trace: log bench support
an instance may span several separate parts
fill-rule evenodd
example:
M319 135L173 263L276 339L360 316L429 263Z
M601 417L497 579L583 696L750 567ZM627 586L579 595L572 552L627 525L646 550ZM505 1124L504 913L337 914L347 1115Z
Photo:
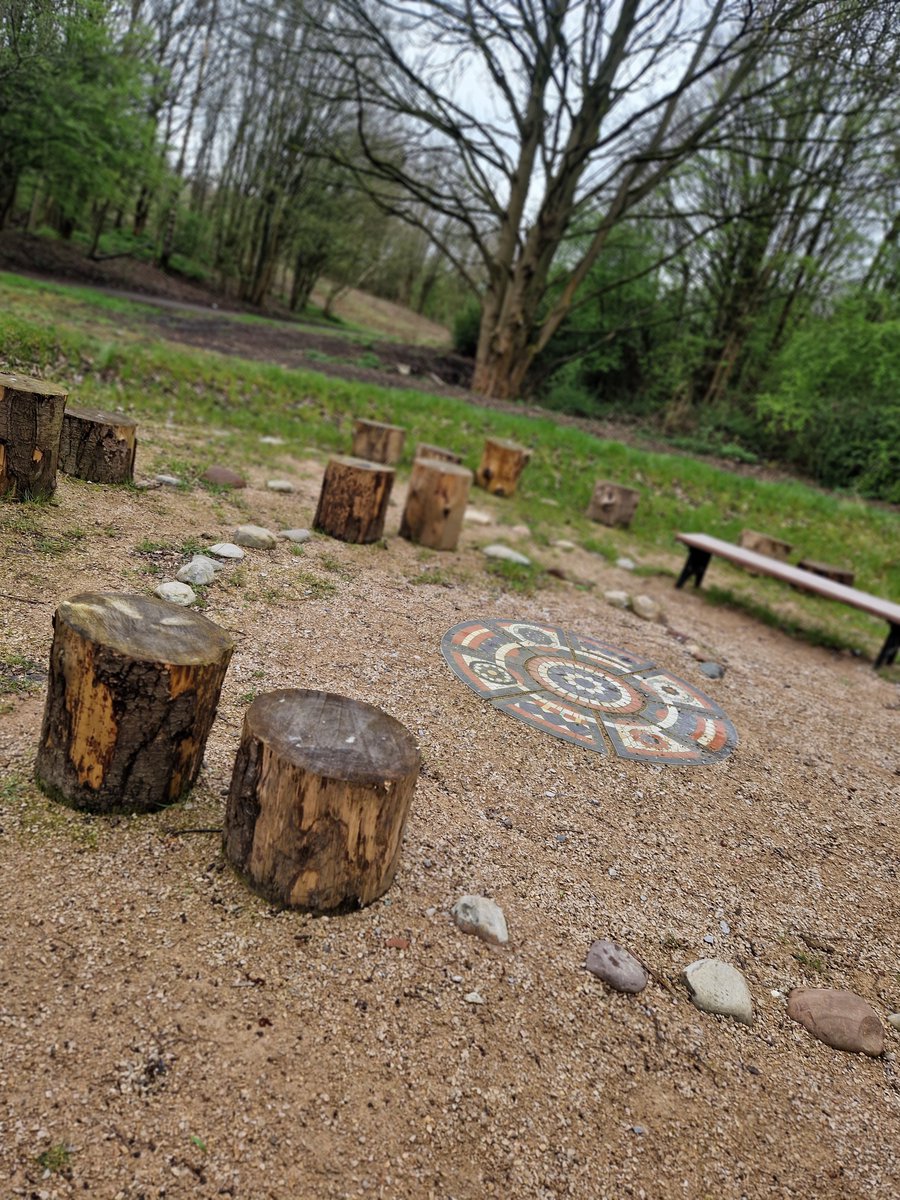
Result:
M876 669L890 665L895 661L900 650L900 605L810 571L708 535L694 533L686 534L678 533L675 538L689 548L687 561L676 581L675 588L681 588L693 578L695 588L700 586L712 556L716 555L755 574L769 576L790 584L798 589L841 602L888 622L889 630L887 637L874 663Z

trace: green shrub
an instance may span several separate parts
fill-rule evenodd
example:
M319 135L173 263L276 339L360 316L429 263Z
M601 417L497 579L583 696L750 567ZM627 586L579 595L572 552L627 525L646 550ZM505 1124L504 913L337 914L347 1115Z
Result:
M457 353L471 357L475 356L477 349L482 313L481 304L478 299L472 297L457 314L453 323L453 346Z

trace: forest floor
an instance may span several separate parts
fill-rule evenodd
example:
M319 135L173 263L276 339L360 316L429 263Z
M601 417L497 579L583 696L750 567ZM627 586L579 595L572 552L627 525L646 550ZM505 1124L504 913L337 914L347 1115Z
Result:
M62 476L52 505L4 505L0 527L0 767L0 1175L4 1199L211 1200L485 1200L660 1200L887 1199L900 1194L900 1035L885 1019L900 1008L900 689L863 660L807 644L672 585L671 574L640 576L575 544L562 509L537 505L529 530L512 525L503 501L477 494L490 525L466 524L459 550L437 555L396 537L405 489L399 478L382 544L354 547L317 535L303 546L251 552L202 593L201 611L237 639L198 784L186 800L153 816L101 818L75 813L46 800L32 782L55 605L80 591L150 592L191 556L250 521L273 529L311 525L325 455L296 439L277 446L235 428L175 424L141 420L139 461L240 466L248 488L110 489ZM394 885L379 902L347 916L317 919L260 901L224 861L218 832L245 710L256 695L285 686L335 691L382 707L414 732L424 757ZM595 754L507 718L449 672L438 647L447 629L473 617L511 618L592 634L654 662L715 697L739 732L733 755L707 767L662 766ZM850 988L871 1003L885 1027L886 1053L875 1059L829 1049L788 1018L785 1003L793 986ZM708 955L727 960L746 976L756 1009L750 1026L697 1011L681 981L685 965ZM583 969L589 945L602 936L618 939L653 970L650 986L635 997L612 992ZM492 895L509 920L510 945L498 949L456 929L448 910L463 893ZM512 544L563 574L526 593L487 571L483 545L494 540ZM603 601L609 588L646 592L662 606L664 621L648 622ZM710 681L686 647L695 640L726 672ZM657 556L671 572L682 565L676 550ZM265 486L276 476L295 484L288 495Z

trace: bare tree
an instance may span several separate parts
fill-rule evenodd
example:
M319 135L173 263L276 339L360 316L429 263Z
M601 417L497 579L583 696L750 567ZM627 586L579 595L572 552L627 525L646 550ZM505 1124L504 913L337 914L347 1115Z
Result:
M614 0L334 0L318 27L323 51L351 72L346 98L354 104L364 162L355 166L357 179L392 212L417 225L419 205L443 216L476 245L486 282L474 383L477 389L497 397L518 395L531 363L559 327L614 226L686 158L704 145L760 86L758 65L776 47L789 74L793 33L815 14L825 39L853 17L854 4L837 8L826 0ZM552 305L544 307L550 273L568 228L587 211L601 214L579 260L569 265L564 286L555 288Z

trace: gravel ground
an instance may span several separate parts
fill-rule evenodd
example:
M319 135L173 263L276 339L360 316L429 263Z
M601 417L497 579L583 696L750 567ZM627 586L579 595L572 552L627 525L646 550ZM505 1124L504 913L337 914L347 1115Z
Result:
M900 1193L900 1037L888 1026L883 1058L851 1056L822 1046L785 1015L785 994L797 984L853 988L882 1016L900 1009L898 688L860 661L808 646L672 587L670 578L635 578L585 551L530 550L594 589L555 581L530 596L512 594L486 572L478 545L502 539L503 502L477 498L499 525L467 528L459 553L431 555L396 538L402 491L390 511L386 546L354 547L316 537L299 557L286 546L255 552L206 590L203 612L238 637L199 783L188 800L152 817L93 818L53 805L31 784L53 608L79 590L150 591L187 559L169 546L226 539L237 524L309 525L322 463L285 447L249 452L246 492L114 491L62 478L54 507L2 511L2 654L19 690L3 697L0 925L0 1172L6 1197L203 1198L586 1198L892 1197ZM424 756L396 881L386 896L365 910L331 919L269 908L224 864L218 833L244 711L255 693L293 686L327 689L379 705L415 733ZM549 621L646 655L714 695L737 726L740 744L730 759L706 768L655 767L595 756L497 714L451 675L438 651L444 631L479 614ZM688 962L711 954L729 961L747 976L757 1011L751 1027L695 1010L679 977ZM653 969L652 984L637 997L613 993L583 969L591 942L613 936ZM447 910L468 891L494 897L509 921L510 945L499 949L458 931ZM165 452L212 456L190 431L141 428L141 462ZM606 606L603 589L647 591L664 605L669 628ZM727 670L721 682L706 680L672 630L704 643ZM295 480L292 496L264 489L273 476Z

